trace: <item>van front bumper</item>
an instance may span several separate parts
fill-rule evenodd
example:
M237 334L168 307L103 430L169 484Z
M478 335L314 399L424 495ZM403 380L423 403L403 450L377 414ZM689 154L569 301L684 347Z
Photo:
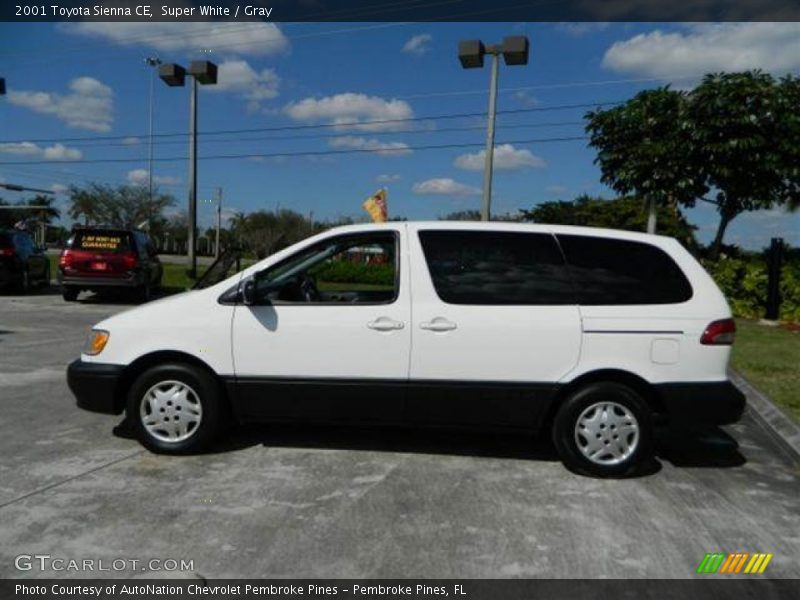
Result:
M72 362L67 369L67 382L70 389L76 398L78 407L89 411L110 414L120 414L124 408L124 404L117 393L117 388L124 369L124 365L85 362L79 359Z
M743 413L746 403L744 394L729 381L720 382L688 382L661 384L656 386L666 409L669 422L684 425L701 424L725 425L739 421Z

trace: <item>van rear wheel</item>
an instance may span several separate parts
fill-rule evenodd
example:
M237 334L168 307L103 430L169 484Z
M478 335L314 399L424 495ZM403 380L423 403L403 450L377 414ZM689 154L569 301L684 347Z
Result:
M640 394L628 386L614 382L596 382L587 385L570 394L558 411L553 425L553 440L560 457L565 465L572 470L587 475L602 477L617 477L629 474L652 456L654 436L651 412L647 404Z
M224 415L224 401L218 381L208 372L192 365L176 363L155 366L147 370L136 379L130 390L126 409L129 422L133 424L136 435L143 445L154 452L170 454L185 454L198 452L207 448L218 435Z

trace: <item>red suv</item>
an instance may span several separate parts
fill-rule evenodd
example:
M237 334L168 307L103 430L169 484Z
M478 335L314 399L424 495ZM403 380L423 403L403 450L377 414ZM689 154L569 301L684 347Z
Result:
M144 232L137 230L102 228L81 228L73 231L60 257L57 277L61 287L64 300L74 302L82 289L96 292L116 288L124 288L135 292L140 300L148 301L154 288L160 286L163 270L155 247Z

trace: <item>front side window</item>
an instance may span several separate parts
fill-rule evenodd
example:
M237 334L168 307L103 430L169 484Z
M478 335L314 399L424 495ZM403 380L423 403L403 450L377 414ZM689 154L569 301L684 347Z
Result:
M365 304L392 303L398 295L397 236L392 232L385 233L339 236L313 245L256 275L256 293L259 301L280 304L292 303Z
M549 234L513 232L431 230L418 233L435 290L442 301L452 304L495 305L543 305L574 304L574 294L562 256L553 236Z
M559 235L558 238L573 277L579 304L586 305L618 305L679 303L689 300L693 293L689 281L672 258L659 248L650 244L625 240L574 235Z

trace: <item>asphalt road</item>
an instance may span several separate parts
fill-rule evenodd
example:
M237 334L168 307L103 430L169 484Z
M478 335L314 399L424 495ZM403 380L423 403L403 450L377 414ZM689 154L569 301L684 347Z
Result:
M625 480L597 480L573 475L561 466L548 443L521 437L309 427L250 427L240 430L208 454L181 458L154 456L112 431L121 419L77 410L65 383L64 366L77 356L91 324L127 306L93 300L68 304L51 292L24 297L0 295L0 577L87 576L91 573L16 570L14 563L19 554L43 554L66 559L180 559L193 561L190 577L543 577L690 578L706 552L774 552L765 576L800 578L800 470L748 413L739 425L695 433L663 432L657 459L643 476ZM139 565L121 572L95 575L150 576Z

